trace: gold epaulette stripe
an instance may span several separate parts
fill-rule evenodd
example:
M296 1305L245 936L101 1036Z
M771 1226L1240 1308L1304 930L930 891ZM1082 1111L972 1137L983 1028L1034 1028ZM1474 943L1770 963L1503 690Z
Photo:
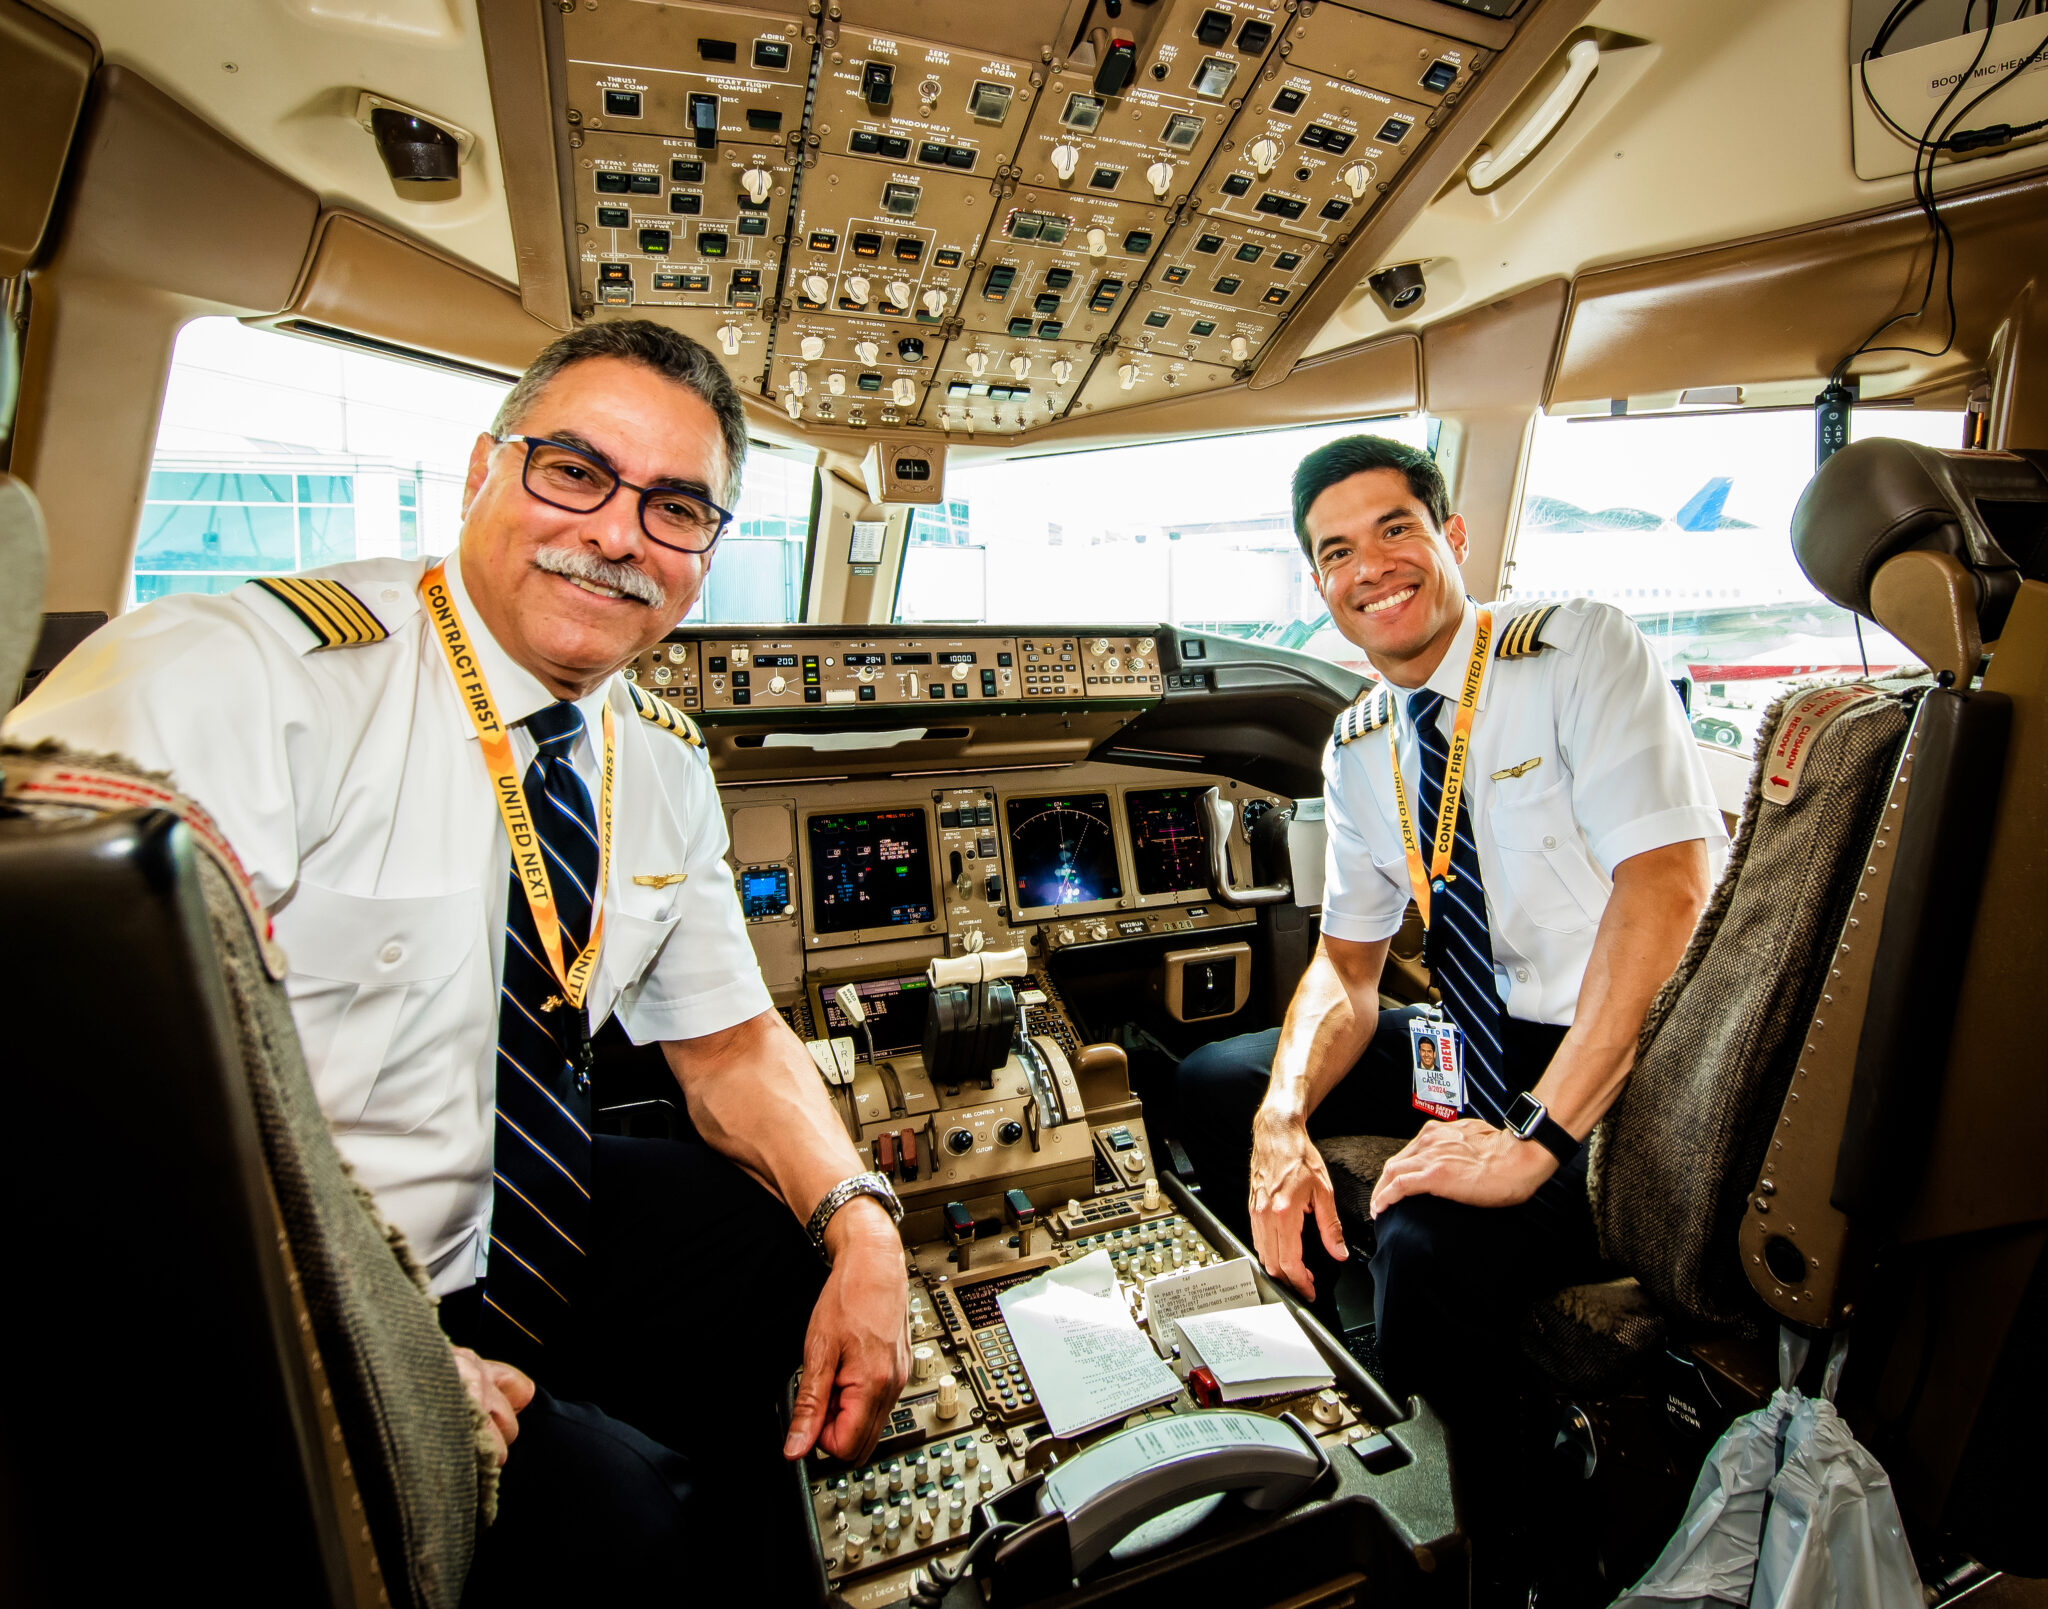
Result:
M701 731L690 717L632 683L627 683L628 689L636 711L641 717L696 747L704 748L704 741Z
M318 649L358 646L386 639L390 635L381 622L349 589L330 579L299 577L260 577L255 583L275 597L320 639Z
M1543 650L1542 631L1561 606L1554 604L1527 612L1511 622L1502 634L1494 657L1505 660L1529 657Z
M1356 701L1339 715L1335 724L1334 739L1339 746L1345 745L1366 734L1384 727L1392 717L1390 699L1384 684L1379 684L1362 693Z

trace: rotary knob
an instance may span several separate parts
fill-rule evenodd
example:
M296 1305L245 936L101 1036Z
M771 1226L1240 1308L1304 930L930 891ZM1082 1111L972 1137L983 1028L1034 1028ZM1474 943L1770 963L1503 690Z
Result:
M1151 163L1146 172L1146 179L1153 189L1156 197L1164 198L1173 184L1175 169L1171 164L1162 160Z
M1105 940L1109 935L1109 929L1106 923L1098 921L1091 925L1089 932L1090 938L1096 941Z
M1098 637L1091 645L1091 652L1097 655L1102 655L1108 652L1110 645L1108 639Z
M826 388L831 395L837 396L844 395L846 388L846 380L844 374L835 370L827 375Z
M1230 353L1233 361L1241 363L1247 360L1249 353L1249 342L1243 335L1232 337L1230 344Z
M770 679L769 690L772 694L778 695L784 692L788 685L784 677L776 675Z
M845 287L848 298L864 306L870 298L870 281L864 276L856 274L846 277Z
M1091 257L1100 260L1105 256L1108 248L1108 237L1106 231L1099 227L1091 227L1087 232L1086 239L1087 249Z
M965 664L956 664L951 667L951 677L956 682L967 682L971 668Z
M1055 942L1062 946L1069 945L1074 942L1074 930L1070 927L1063 926L1055 929L1052 936Z
M970 374L977 378L984 374L988 365L988 356L984 351L976 350L967 354L964 360L964 365Z
M871 667L863 666L857 670L856 675L857 680L863 683L872 683L875 679L875 672Z
M793 420L799 420L803 417L804 407L800 397L792 393L787 393L783 399L783 406L788 417Z
M1116 656L1112 655L1104 660L1104 671L1110 673L1114 673L1121 669L1121 660Z
M802 357L807 361L816 361L823 356L825 349L825 340L820 336L814 334L804 336L799 343L799 349Z
M829 297L830 285L828 278L824 274L812 273L802 279L802 289L806 299L822 306Z
M788 378L788 386L791 395L801 399L808 391L808 379L806 371L800 367L791 371Z
M1009 366L1012 376L1020 380L1029 377L1031 367L1031 359L1029 355L1024 353L1019 353L1011 359Z
M1137 645L1137 652L1142 655L1151 655L1156 645L1154 638L1148 636L1140 639Z
M766 200L773 187L773 177L767 170L757 167L746 169L741 175L739 184L750 200L758 206Z
M950 1421L959 1414L957 1378L949 1373L939 1377L934 1414L939 1421Z
M1058 176L1062 181L1071 179L1077 168L1080 156L1079 148L1069 143L1061 143L1054 148L1051 159Z
M740 349L743 331L735 324L728 322L719 328L716 334L722 351L728 356L736 355Z
M898 308L907 308L911 300L912 291L909 282L899 279L889 281L885 288L889 303Z
M745 668L750 662L750 651L744 644L735 644L731 649L729 658L731 667L735 669Z
M673 676L672 670L665 664L654 667L652 674L653 680L658 684L665 684L671 681Z
M1071 361L1064 357L1056 358L1051 367L1051 373L1055 383L1063 385L1067 383L1072 376L1073 368Z
M898 377L892 383L891 393L893 401L900 407L908 407L916 401L916 383L908 377Z
M686 646L681 644L670 644L667 650L667 657L672 663L680 665L687 663L688 655L688 650Z
M934 288L925 292L922 298L922 303L928 315L935 320L944 313L947 300L946 294L943 290Z
M878 362L880 346L872 340L865 339L856 344L855 353L862 364L871 366Z
M1370 164L1358 162L1349 165L1340 173L1340 177L1350 191L1354 199L1361 199L1374 178L1374 169Z
M1120 389L1129 390L1135 387L1138 372L1134 363L1126 363L1119 366L1117 373Z
M1246 153L1253 163L1258 174L1262 176L1269 174L1276 164L1280 155L1280 145L1269 136L1262 136L1249 144Z
M1134 656L1128 662L1128 669L1134 673L1140 673L1146 670L1147 662L1141 657Z
M962 941L964 950L970 954L980 952L984 947L986 942L985 937L981 930L977 928L968 931L964 936Z

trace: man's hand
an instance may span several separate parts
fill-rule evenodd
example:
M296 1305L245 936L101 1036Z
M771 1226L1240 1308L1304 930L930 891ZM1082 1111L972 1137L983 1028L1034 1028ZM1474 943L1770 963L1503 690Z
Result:
M1524 1140L1472 1118L1429 1124L1385 1166L1371 1199L1370 1210L1374 1218L1403 1197L1427 1194L1478 1206L1495 1207L1514 1205L1528 1199L1557 1168L1557 1160L1543 1145Z
M502 1467L508 1459L509 1447L518 1434L517 1415L531 1402L535 1391L534 1381L509 1364L484 1359L467 1347L452 1347L458 1372L472 1401L489 1416L498 1466Z
M1269 1115L1263 1108L1254 1121L1249 1208L1256 1254L1268 1273L1289 1285L1306 1299L1314 1300L1315 1285L1301 1252L1304 1214L1313 1214L1329 1255L1340 1262L1348 1258L1329 1174L1303 1123Z
M834 1264L811 1318L806 1338L802 1375L784 1453L789 1460L804 1457L815 1444L846 1463L864 1463L879 1440L883 1421L895 1404L908 1374L907 1283L902 1243L884 1207L870 1198L856 1198L835 1214L825 1233Z

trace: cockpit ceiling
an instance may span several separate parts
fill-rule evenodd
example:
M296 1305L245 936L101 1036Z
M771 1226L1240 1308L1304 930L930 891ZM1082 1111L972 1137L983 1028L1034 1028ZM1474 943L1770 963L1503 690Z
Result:
M1133 0L1115 16L1085 0L1021 0L991 26L988 7L843 3L822 16L648 0L588 2L556 13L563 69L557 105L576 312L657 317L720 349L735 375L799 420L825 426L910 425L988 436L1228 384L1249 366L1382 197L1391 178L1437 135L1433 120L1493 58L1475 39L1497 36L1497 21L1450 6L1431 7L1462 33L1423 30L1334 3L1292 9L1273 0Z

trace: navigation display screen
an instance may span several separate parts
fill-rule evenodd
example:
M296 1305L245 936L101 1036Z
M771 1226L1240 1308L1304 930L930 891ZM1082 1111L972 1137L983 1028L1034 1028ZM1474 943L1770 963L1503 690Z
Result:
M856 988L864 1004L877 1055L883 1057L921 1049L932 989L928 977L917 974L857 982ZM865 1047L853 1025L837 1004L830 986L819 989L827 1037L854 1037L859 1059L865 1059Z
M1191 786L1127 791L1125 801L1138 894L1150 896L1208 889L1206 855L1197 804L1203 790Z
M1097 792L1045 798L1005 800L1007 825L1020 909L1068 907L1123 897L1108 794Z
M819 934L927 923L934 919L927 816L920 808L812 815L806 825L810 865L811 926Z

